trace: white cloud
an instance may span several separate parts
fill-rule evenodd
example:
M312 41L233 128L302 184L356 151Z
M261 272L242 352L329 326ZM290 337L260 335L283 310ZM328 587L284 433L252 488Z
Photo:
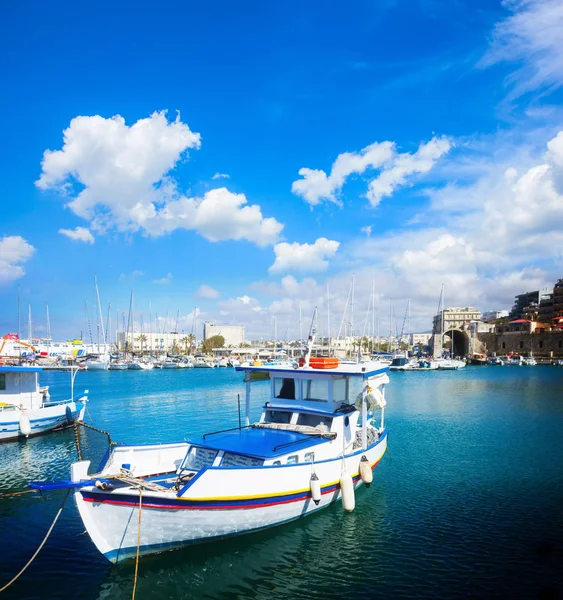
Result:
M59 229L58 232L63 235L75 241L80 241L85 243L94 244L95 240L92 234L88 228L78 226L74 230L70 229Z
M512 14L495 25L489 50L478 65L485 67L502 62L516 63L520 66L507 78L507 84L512 88L508 99L515 99L528 92L536 90L554 89L563 85L563 53L561 47L563 36L563 3L559 0L505 0L504 5Z
M24 276L26 271L21 265L29 260L35 251L35 248L20 236L5 236L0 239L0 284L4 284L9 283Z
M372 232L372 225L368 225L361 228L360 231L366 235L366 237L370 237Z
M246 239L262 246L276 242L283 227L275 218L264 218L259 205L249 205L244 194L234 194L223 188L208 191L202 198L187 197L180 192L171 172L180 161L186 158L188 149L199 149L201 141L200 133L194 133L179 117L169 123L165 112L155 112L149 118L141 119L129 127L120 115L107 119L100 116L74 118L64 133L63 150L45 152L42 163L42 173L36 184L40 189L61 191L70 199L67 205L75 214L88 221L93 232L104 233L112 229L124 232L140 231L145 234L156 236L179 229L195 230L210 241Z
M171 283L173 278L173 276L171 273L167 273L163 278L153 280L153 283L161 285L165 285Z
M451 142L446 137L438 138L434 137L427 144L421 144L417 152L413 154L405 153L396 155L392 160L389 165L384 168L378 177L370 181L366 196L373 207L377 206L383 198L391 196L398 187L408 184L407 179L410 175L426 173L431 170L438 159L449 151L452 146Z
M333 258L341 243L323 238L319 238L312 244L300 244L296 242L292 243L283 242L274 246L274 250L276 258L274 263L269 269L270 273L289 271L303 272L320 271L326 270L328 266L328 259Z
M216 172L212 177L213 180L224 179L229 179L230 177L230 175L228 174Z
M397 152L394 142L376 142L356 153L345 152L339 155L333 164L329 176L323 170L303 168L298 171L302 178L292 183L292 192L306 200L312 207L324 200L342 205L338 195L350 175L363 173L369 169L379 170L380 174L370 180L366 196L372 206L376 206L384 196L389 196L400 186L408 184L407 178L412 175L426 173L431 169L437 160L451 149L451 142L445 137L435 137L426 143L422 143L414 154Z
M196 229L203 237L212 242L216 242L229 239L234 240L246 240L261 246L265 246L276 242L283 227L275 218L264 218L259 205L247 206L247 200L244 194L235 194L223 187L206 192L203 198L192 198L182 197L170 201L161 209L156 212L145 225L147 231L153 235L158 235L168 231L172 231L180 227L188 229Z
M120 274L119 279L121 281L129 279L134 279L138 277L144 276L144 272L140 270L133 270L130 274L122 273Z
M195 294L195 298L206 299L217 299L220 295L219 291L210 286L206 285L207 284L202 284L199 288Z

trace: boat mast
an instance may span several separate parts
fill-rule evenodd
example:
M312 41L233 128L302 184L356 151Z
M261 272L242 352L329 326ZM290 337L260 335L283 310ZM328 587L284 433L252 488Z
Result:
M49 313L49 308L47 302L46 305L46 335L47 339L52 339L51 334L51 329Z
M20 286L18 283L18 293L17 314L17 327L18 339L21 339L21 301L20 290Z
M300 300L299 305L299 340L301 352L302 354L303 344L302 321L302 303Z
M32 339L32 323L31 310L31 306L29 303L28 308L28 340L31 341Z
M440 358L442 355L443 348L444 330L444 314L445 310L444 297L444 284L442 284L441 299L440 304L441 302L441 326L440 349Z
M105 333L101 306L98 285L97 280L97 276L95 276L95 285L97 301L98 311L99 327L101 326L102 339L105 339ZM98 342L98 346L100 346L99 345L99 341ZM98 347L98 352L100 348Z
M375 293L375 278L372 281L372 353L372 358L375 351L375 333L376 329L375 314L375 300L376 302Z
M329 285L327 282L327 338L328 350L328 354L330 357L331 349L331 342L330 319L330 296Z
M352 341L352 356L354 353L355 346L354 329L354 308L355 286L355 273L353 273L352 278L351 301L351 312L350 325Z

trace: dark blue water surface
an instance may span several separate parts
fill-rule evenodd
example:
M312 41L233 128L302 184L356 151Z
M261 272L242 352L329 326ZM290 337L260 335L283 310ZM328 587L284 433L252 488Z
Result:
M375 471L374 485L357 493L355 512L346 515L338 504L302 521L257 534L140 559L137 598L365 598L382 597L453 598L557 598L563 593L563 367L469 367L459 372L391 373L386 421L390 431L389 452ZM229 369L175 371L79 373L75 387L90 390L89 411L94 425L110 431L114 440L127 443L176 441L202 433L237 425L237 393L244 394L241 374ZM46 546L23 576L3 596L7 598L131 598L134 562L113 566L96 551L70 498ZM65 491L0 499L0 588L28 561L45 534L63 499ZM77 457L72 429L23 441L0 445L0 491L23 490L30 479L68 478L68 464ZM42 382L51 386L53 398L68 396L69 376L63 373L42 373ZM253 415L257 417L268 390L266 383L254 385Z

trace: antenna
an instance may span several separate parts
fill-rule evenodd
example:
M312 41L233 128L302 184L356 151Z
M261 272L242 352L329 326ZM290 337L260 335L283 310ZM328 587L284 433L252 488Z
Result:
M18 294L17 315L17 327L18 339L21 339L21 319L20 315L21 311L20 300L21 300L20 295L20 286L18 283Z
M31 310L31 306L29 303L28 308L28 339L31 340L32 340L32 323Z

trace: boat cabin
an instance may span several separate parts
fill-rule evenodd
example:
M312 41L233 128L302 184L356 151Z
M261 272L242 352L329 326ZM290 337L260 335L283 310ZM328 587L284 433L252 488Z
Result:
M242 366L235 369L245 373L246 395L245 425L238 428L206 434L202 439L192 443L180 467L180 472L197 471L204 467L240 467L273 466L314 462L333 458L335 454L351 452L374 443L383 427L384 386L388 383L387 366L372 362L341 365L331 369L304 367L295 368L281 365ZM270 398L265 404L259 421L250 425L250 403L251 387L257 373L268 374L270 383ZM375 427L369 422L377 408L382 408L380 427ZM381 401L379 406L372 395L376 390Z
M41 408L43 401L43 394L40 390L38 377L42 369L38 367L10 366L0 366L0 408L5 409L13 408L13 407L30 409Z

